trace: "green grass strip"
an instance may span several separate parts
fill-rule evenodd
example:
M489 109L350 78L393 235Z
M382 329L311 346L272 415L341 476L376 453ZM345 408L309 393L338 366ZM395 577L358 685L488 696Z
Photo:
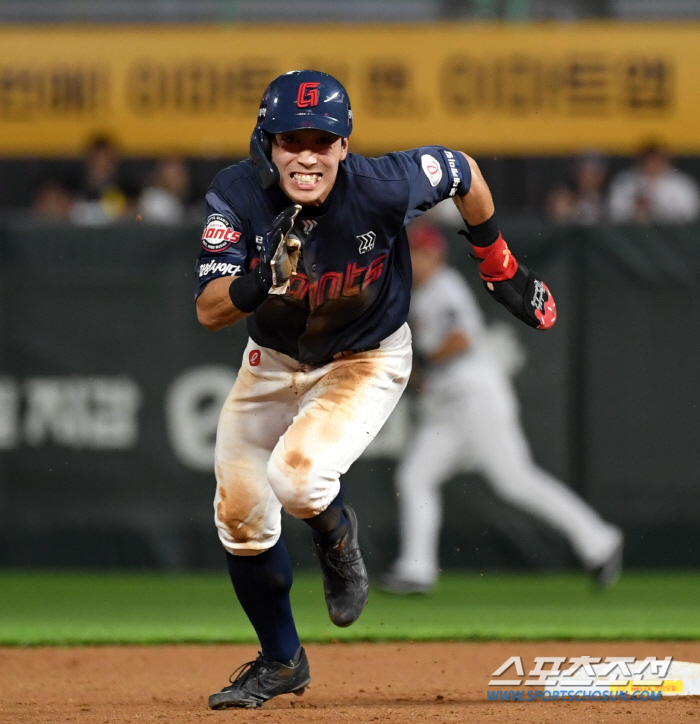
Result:
M297 574L292 594L295 617L303 641L455 640L516 639L700 639L700 577L694 573L627 573L615 589L603 594L594 592L587 577L575 574L445 574L437 590L429 596L390 596L373 589L370 601L359 621L348 629L337 629L328 619L318 573ZM255 642L255 636L233 594L226 574L113 574L0 572L0 645L64 645L120 643Z

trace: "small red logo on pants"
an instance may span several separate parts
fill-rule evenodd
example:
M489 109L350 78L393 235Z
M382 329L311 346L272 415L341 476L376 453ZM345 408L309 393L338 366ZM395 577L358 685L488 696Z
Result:
M313 107L318 105L318 90L319 82L305 82L300 84L298 91L297 104L299 108Z
M261 354L260 350L251 350L249 354L249 362L251 366L259 366L261 359Z

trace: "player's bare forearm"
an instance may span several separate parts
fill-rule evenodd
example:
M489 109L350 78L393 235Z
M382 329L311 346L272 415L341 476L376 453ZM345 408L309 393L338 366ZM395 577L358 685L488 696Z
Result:
M556 322L556 306L549 290L537 274L516 261L501 234L496 221L494 204L491 193L474 159L463 153L471 169L471 184L466 194L454 197L454 201L469 231L459 232L465 235L471 244L474 257L480 261L479 270L481 278L494 298L513 314L529 325L538 329L549 329Z
M444 362L457 355L465 351L469 345L469 338L465 333L459 330L452 330L444 339L442 343L429 357L430 361L437 364Z
M467 160L471 169L472 176L470 188L466 196L454 196L454 202L462 217L471 225L477 225L483 223L493 216L495 208L491 193L474 159L462 153Z
M210 331L215 331L234 324L247 316L247 313L242 312L235 307L230 299L229 288L232 282L232 277L224 276L211 281L197 299L196 305L198 321Z

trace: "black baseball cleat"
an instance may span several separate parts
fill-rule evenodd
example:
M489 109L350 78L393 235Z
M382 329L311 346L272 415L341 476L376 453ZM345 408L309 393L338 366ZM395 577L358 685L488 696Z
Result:
M229 708L242 708L251 709L262 708L265 701L282 694L302 695L310 681L310 674L308 660L304 649L300 648L299 654L287 663L268 661L260 654L256 660L244 664L231 674L229 680L231 684L209 697L209 707L214 710Z
M342 510L349 524L347 533L339 543L332 547L325 547L317 543L315 545L322 572L325 597L331 621L339 627L349 626L358 619L368 599L369 587L368 575L358 543L358 527L356 515L350 505L345 505Z

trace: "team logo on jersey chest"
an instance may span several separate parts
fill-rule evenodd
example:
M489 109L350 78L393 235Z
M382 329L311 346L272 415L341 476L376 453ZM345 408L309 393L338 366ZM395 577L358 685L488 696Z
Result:
M355 237L359 240L359 253L363 254L373 249L375 245L376 235L372 230L368 232Z
M311 219L302 219L301 221L303 228L304 233L308 234L315 228L317 224L317 220Z
M207 219L201 240L201 244L204 249L211 252L219 252L224 250L239 240L241 236L241 232L235 231L227 218L220 214L212 214Z

